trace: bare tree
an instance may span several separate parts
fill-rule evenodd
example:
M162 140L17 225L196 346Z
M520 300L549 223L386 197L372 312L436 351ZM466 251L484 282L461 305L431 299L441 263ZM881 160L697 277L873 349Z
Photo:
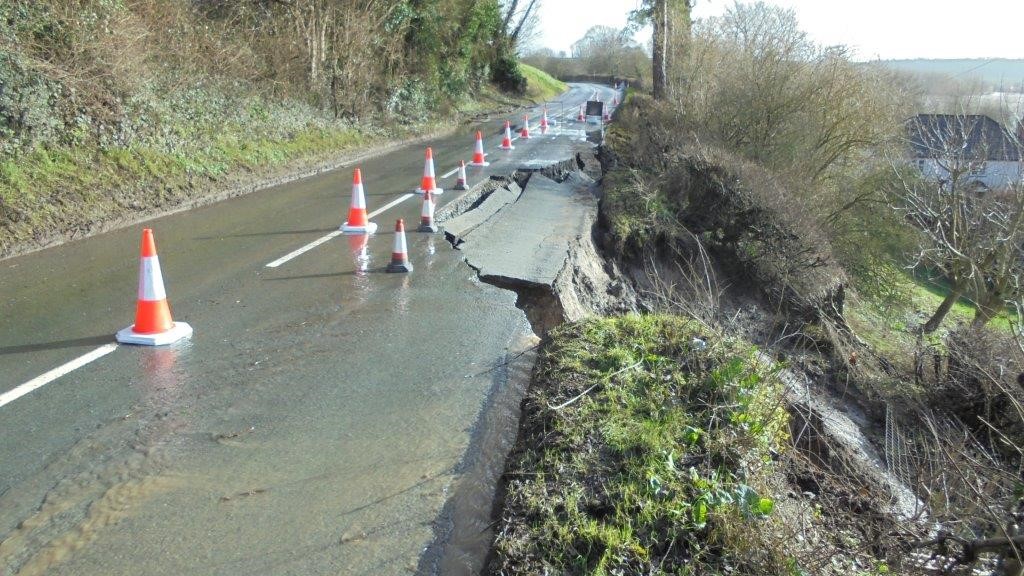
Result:
M531 40L539 34L539 24L540 0L505 0L502 7L503 11L502 24L500 32L502 36L499 40L505 44L512 52L518 52L521 47L529 44Z
M934 332L957 301L966 294L979 304L974 324L982 325L1004 309L1007 301L1019 290L1024 253L1024 189L1018 176L994 190L989 190L983 177L987 163L1000 146L1015 146L1005 129L988 117L968 114L920 115L908 124L909 142L917 157L916 164L892 163L898 182L895 205L923 235L915 263L941 272L950 285L949 292L922 329L926 333Z
M640 47L633 39L628 28L621 29L605 26L595 26L590 28L584 36L572 45L572 56L581 63L585 72L589 74L607 74L620 75L626 73L634 73L638 62L646 62L646 57Z

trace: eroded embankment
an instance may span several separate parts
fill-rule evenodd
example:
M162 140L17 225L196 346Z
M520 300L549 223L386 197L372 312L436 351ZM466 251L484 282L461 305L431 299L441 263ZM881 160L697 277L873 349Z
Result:
M518 439L507 464L495 510L496 540L485 574L589 573L616 570L626 574L675 569L769 573L794 567L813 574L843 574L883 564L897 544L887 536L923 508L911 490L892 474L862 428L871 424L828 393L824 376L776 364L772 347L754 338L771 356L749 342L756 328L729 334L694 317L660 316L621 318L622 312L664 310L685 313L688 295L669 286L697 272L678 250L665 249L666 234L652 240L651 249L631 257L608 242L607 217L596 209L603 173L586 150L570 163L490 182L443 216L447 235L485 282L515 291L536 332L544 336L530 389L526 392ZM754 321L770 317L780 301L792 306L794 317L806 317L814 301L797 293L763 294L763 302L745 292L742 304L757 309L748 315ZM709 255L704 275L743 269L744 261L725 262L733 252L726 246ZM696 165L687 177L691 183L710 178ZM759 275L771 280L770 265L755 261ZM838 300L823 290L830 304L842 305L840 284ZM782 228L778 237L793 237Z
M603 173L594 151L582 145L572 159L535 171L521 171L485 182L437 214L447 238L484 282L514 291L536 334L545 337L514 366L521 376L534 367L529 390L524 377L495 397L481 419L490 453L484 466L469 466L451 498L445 523L432 553L432 572L538 574L550 571L581 574L604 570L643 573L654 566L714 570L741 565L740 573L760 573L795 565L811 573L841 573L870 567L887 556L886 533L922 509L915 495L891 473L861 427L871 424L833 399L813 375L785 367L744 339L696 319L676 316L622 317L625 312L664 310L671 293L660 281L680 281L688 269L676 266L673 276L664 272L679 252L653 250L654 269L635 259L610 257L596 240L610 237L598 208ZM495 536L487 567L481 567L481 550ZM765 310L749 315L755 319L768 315ZM488 496L497 492L492 512Z

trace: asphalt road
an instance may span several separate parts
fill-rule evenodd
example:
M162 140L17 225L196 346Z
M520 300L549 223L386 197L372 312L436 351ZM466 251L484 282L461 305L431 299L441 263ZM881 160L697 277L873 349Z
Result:
M383 274L391 252L395 218L417 223L422 203L417 196L402 199L420 182L424 148L410 146L361 163L369 212L394 204L372 219L381 227L365 246L345 236L332 237L274 268L266 266L331 234L347 216L352 167L152 221L174 319L190 322L196 333L190 341L164 348L110 347L101 356L0 408L0 575L231 574L400 574L425 570L424 551L435 542L435 525L475 438L488 401L506 382L506 371L495 369L530 332L513 294L482 283L441 235L408 234L412 275ZM133 321L141 224L0 263L0 396L60 366L113 343L113 334ZM597 90L610 102L611 88L576 84L550 111L569 113L568 133L517 141L515 152L498 151L503 117L481 126L491 167L469 170L470 183L532 163L559 159L580 126L573 122L580 103ZM471 157L475 127L432 144L439 177ZM453 175L441 179L440 206L456 197Z

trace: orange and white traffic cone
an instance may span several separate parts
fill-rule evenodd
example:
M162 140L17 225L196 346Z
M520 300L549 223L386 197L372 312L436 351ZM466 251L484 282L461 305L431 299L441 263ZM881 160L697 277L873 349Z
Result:
M531 139L529 128L529 120L528 115L524 115L523 125L520 132L520 139Z
M485 159L486 155L484 152L483 139L481 131L476 131L476 139L473 160L472 158L471 165L477 167L485 167L490 165Z
M417 230L418 232L435 233L439 230L434 223L435 202L428 191L424 196L421 213L421 221Z
M506 119L505 126L505 131L503 140L501 145L501 149L506 150L512 150L515 148L512 144L510 122Z
M355 168L353 176L352 192L348 219L340 228L344 234L360 235L376 233L377 228L377 224L368 221L365 198L361 175L361 169Z
M117 332L116 339L119 343L157 346L171 344L191 336L194 330L186 322L173 322L167 300L152 230L147 228L142 231L141 251L135 324Z
M395 236L392 259L386 269L386 272L393 273L407 273L413 271L413 265L409 262L403 218L396 221Z
M540 123L540 128L541 134L545 134L549 128L549 124L547 114L547 110L544 106L542 116Z
M432 148L428 147L426 151L424 171L420 186L415 192L422 195L428 190L433 195L438 195L443 194L444 190L438 187L437 188L432 151Z
M586 120L585 109L585 105L581 103L579 113L577 119L578 122L585 122Z
M458 169L458 173L456 183L454 189L457 190L467 190L467 180L466 173L465 162L460 160L460 164Z

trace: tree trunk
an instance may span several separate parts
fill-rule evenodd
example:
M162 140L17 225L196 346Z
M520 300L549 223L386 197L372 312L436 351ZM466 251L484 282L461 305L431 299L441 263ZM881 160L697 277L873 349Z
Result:
M963 288L958 286L953 288L943 301L930 319L923 325L922 329L925 334L931 333L938 329L945 317L951 309L954 304L958 301L963 292Z
M972 327L979 328L987 324L988 322L1002 311L1003 306L1001 306L997 299L983 299L983 301L977 303L974 317L972 321Z
M668 13L667 0L656 0L652 11L653 29L653 95L656 100L663 100L668 96L667 73Z
M531 15L537 3L537 0L531 0L523 15L514 31L510 37L510 43L513 48L518 44L520 35L524 26Z

